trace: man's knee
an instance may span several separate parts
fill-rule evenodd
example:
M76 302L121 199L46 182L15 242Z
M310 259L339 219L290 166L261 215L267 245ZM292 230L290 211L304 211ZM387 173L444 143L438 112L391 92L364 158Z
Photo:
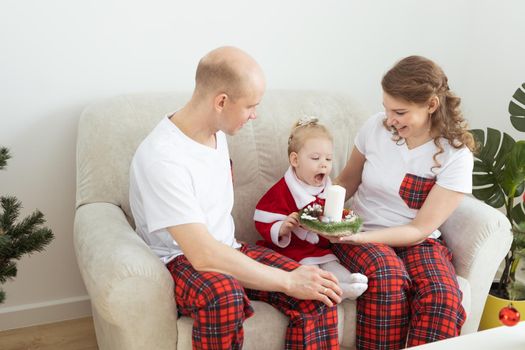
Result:
M244 290L239 281L229 275L219 273L211 272L205 274L207 278L207 282L200 288L197 295L199 308L227 308L233 312L242 312L246 299Z

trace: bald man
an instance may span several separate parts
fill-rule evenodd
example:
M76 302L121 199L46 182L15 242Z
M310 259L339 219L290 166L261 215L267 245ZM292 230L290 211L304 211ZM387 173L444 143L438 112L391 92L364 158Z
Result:
M166 265L173 277L175 284L175 297L179 313L193 318L193 349L241 349L243 341L242 322L253 314L250 299L268 302L291 318L285 341L286 349L338 349L336 305L340 301L341 290L335 277L330 273L313 266L303 266L268 249L248 244L240 244L235 240L232 214L233 190L229 155L225 134L234 135L248 120L256 118L256 109L262 98L265 88L264 74L255 60L244 52L234 47L221 47L210 52L200 60L197 68L195 89L190 101L180 110L164 118L139 146L133 159L130 171L130 202L138 233Z

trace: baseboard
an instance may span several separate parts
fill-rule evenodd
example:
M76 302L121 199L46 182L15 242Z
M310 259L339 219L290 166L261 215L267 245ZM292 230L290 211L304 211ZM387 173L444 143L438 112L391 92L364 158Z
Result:
M28 304L3 308L0 308L0 331L56 322L85 317L91 315L91 306L89 296L84 296L55 300L47 302Z

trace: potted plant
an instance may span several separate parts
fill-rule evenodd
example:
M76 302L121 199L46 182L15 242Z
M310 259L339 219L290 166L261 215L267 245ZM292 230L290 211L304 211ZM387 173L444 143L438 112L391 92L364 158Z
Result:
M16 276L17 270L15 261L20 259L24 255L36 251L40 251L51 242L54 237L52 232L49 228L41 226L45 223L44 215L38 209L23 219L17 222L20 210L22 206L15 196L0 196L0 285ZM0 170L4 168L10 156L6 148L0 147ZM0 305L5 300L5 292L0 289Z
M505 259L503 271L498 281L494 283L490 291L489 300L491 296L502 300L508 306L506 311L519 312L510 303L517 300L525 300L525 285L516 279L516 274L520 265L520 259L525 256L525 210L523 197L525 184L525 140L515 141L510 135L488 127L486 132L479 129L471 130L478 147L475 157L473 176L473 196L496 208L504 208L506 216L512 226L513 240L511 247ZM525 132L525 83L517 89L510 102L508 109L512 126L519 131ZM480 329L489 328L499 324L496 309L487 310L489 302L487 302L482 319ZM496 323L486 321L487 316L492 316L496 317ZM520 313L525 316L525 310Z

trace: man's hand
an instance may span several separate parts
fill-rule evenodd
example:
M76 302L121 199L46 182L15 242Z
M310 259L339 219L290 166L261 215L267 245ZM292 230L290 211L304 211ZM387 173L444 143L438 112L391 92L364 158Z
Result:
M341 302L341 297L342 291L338 284L337 278L331 273L314 266L301 265L301 266L294 270L289 272L290 280L289 286L285 292L287 295L304 300L318 300L330 307Z
M298 212L294 212L288 215L288 216L283 222L280 228L279 233L279 237L285 236L290 234L293 229L298 226L299 226L299 216Z

